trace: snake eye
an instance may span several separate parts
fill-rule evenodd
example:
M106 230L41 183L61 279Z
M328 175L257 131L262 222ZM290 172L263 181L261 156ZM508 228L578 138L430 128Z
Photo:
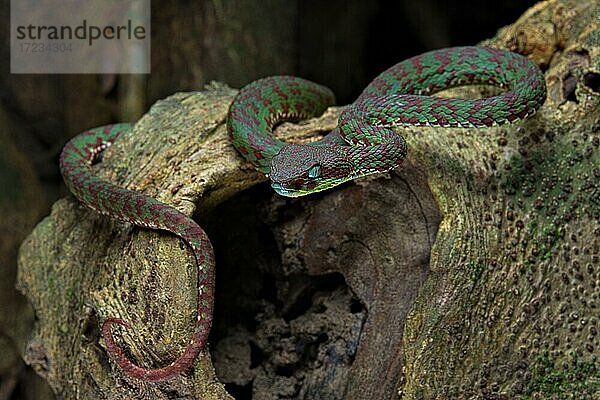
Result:
M320 176L320 169L322 168L318 164L311 167L308 172L308 177L311 178L316 178Z

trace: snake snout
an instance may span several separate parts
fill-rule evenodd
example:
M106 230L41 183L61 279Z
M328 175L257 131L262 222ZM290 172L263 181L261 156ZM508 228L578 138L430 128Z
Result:
M349 146L329 146L331 147L308 145L286 145L281 148L278 154L273 157L269 176L272 182L273 189L279 194L290 197L296 197L324 190L337 185L353 177L353 167L347 156Z

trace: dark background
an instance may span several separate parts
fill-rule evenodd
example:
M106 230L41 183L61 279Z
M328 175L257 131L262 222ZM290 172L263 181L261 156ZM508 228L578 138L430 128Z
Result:
M138 119L155 101L178 91L200 90L212 80L219 80L237 88L259 77L276 74L298 75L332 87L340 104L351 102L367 83L380 72L399 61L427 50L456 45L470 45L493 36L499 28L515 21L534 1L513 0L505 1L380 0L376 1L340 0L324 1L288 0L156 1L152 5L152 73L148 75L11 75L9 41L10 1L0 0L0 144L0 355L0 399L41 398L46 391L41 382L31 383L35 375L23 366L18 354L26 343L27 326L16 326L14 316L21 312L29 312L25 300L13 289L18 245L44 215L48 214L52 202L66 193L58 171L58 156L64 142L84 129L117 121Z

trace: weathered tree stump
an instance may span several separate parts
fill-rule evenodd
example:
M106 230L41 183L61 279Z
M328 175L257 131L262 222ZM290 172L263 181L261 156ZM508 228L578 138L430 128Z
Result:
M229 145L223 121L235 91L219 84L197 93L179 93L156 103L128 134L107 151L97 170L103 177L162 200L195 217L207 230L217 250L217 317L208 352L203 352L190 372L166 383L145 384L127 378L107 359L98 325L107 317L118 316L129 320L135 329L119 332L131 357L143 366L163 366L176 357L191 335L195 301L195 264L190 251L172 236L116 223L85 208L71 197L60 200L20 248L19 286L33 304L39 322L24 356L62 398L231 398L225 387L238 398L312 398L345 399L548 398L563 393L578 399L600 397L600 354L598 309L600 290L600 166L599 159L600 103L599 6L595 1L562 0L541 3L485 44L503 47L529 55L545 69L549 97L537 116L521 124L488 129L401 129L410 147L410 157L402 169L311 197L291 200L278 197L265 185L249 189L264 180ZM276 133L288 141L312 140L335 126L340 108L331 108L322 117L297 125L283 124Z

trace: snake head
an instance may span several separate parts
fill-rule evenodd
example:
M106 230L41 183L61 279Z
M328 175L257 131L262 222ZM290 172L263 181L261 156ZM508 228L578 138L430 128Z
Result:
M354 170L347 153L348 147L339 146L295 145L291 144L282 147L277 155L272 158L270 177L273 189L280 195L288 197L297 197L328 189L352 179Z

